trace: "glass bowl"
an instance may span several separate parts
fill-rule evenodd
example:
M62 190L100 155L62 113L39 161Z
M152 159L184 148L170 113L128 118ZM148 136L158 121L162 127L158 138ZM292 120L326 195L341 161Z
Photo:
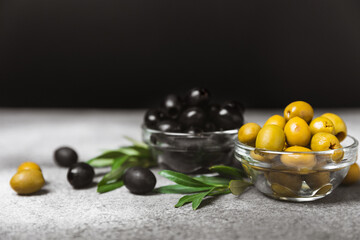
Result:
M347 136L345 140L341 143L343 147L335 150L306 152L280 152L257 149L239 142L235 139L235 158L242 163L243 167L258 190L266 195L276 199L299 202L310 201L322 198L331 193L342 181L348 172L350 165L356 162L358 154L358 141L353 137Z
M197 134L164 132L147 128L143 125L142 130L142 136L143 140L149 147L153 156L157 161L160 167L184 173L200 173L209 172L208 168L213 165L220 164L228 165L234 163L234 139L236 138L238 130L236 129L224 131L212 132L206 132Z

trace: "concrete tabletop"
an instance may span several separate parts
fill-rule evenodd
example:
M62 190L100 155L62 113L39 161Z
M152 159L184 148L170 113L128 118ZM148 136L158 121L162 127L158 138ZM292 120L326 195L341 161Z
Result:
M189 205L179 208L173 208L180 196L171 194L142 196L130 194L125 187L105 194L97 194L95 186L81 190L73 190L66 180L67 169L61 168L55 165L52 158L53 152L59 146L67 145L75 148L83 162L98 154L103 150L114 148L128 143L123 138L124 134L140 140L140 127L143 111L60 110L23 110L1 109L0 117L0 239L143 239L320 239L360 239L360 183L349 187L340 186L332 194L321 200L305 203L293 203L278 201L266 197L253 188L238 197L230 194L211 200L205 200L207 204L194 212ZM33 161L39 163L42 168L47 184L39 193L31 196L19 196L9 187L9 181L19 164L25 161ZM356 138L360 139L360 109L330 110L321 109L317 114L327 111L335 112L344 118L348 126L348 132ZM263 124L271 114L281 114L281 110L248 110L245 115L246 121ZM171 183L156 174L159 186ZM99 176L103 170L96 169Z

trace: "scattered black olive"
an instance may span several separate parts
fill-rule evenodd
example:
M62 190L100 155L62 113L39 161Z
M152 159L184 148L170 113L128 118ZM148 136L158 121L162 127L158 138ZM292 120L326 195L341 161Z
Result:
M180 119L181 124L186 128L189 128L190 126L197 127L203 127L206 117L206 115L204 111L200 108L196 107L192 107L187 109L181 114Z
M160 121L157 125L157 129L164 132L180 132L181 128L180 129L180 124L172 120L162 120L164 121Z
M220 108L216 117L215 116L215 121L218 127L222 130L227 130L240 128L243 124L243 115L239 112L233 110L235 109L232 109L226 106Z
M152 129L156 129L157 125L160 121L164 119L164 114L161 110L155 109L151 109L147 111L144 117L145 126Z
M54 153L54 159L56 163L60 166L65 167L69 167L76 163L78 160L78 156L76 152L76 151L69 147L59 147Z
M154 188L156 184L156 179L154 175L149 169L140 167L132 167L127 170L124 175L123 178L124 183L126 187L131 193L138 194L145 194L151 192Z
M180 97L174 94L169 94L171 95L166 96L164 100L163 104L162 104L165 110L167 115L171 118L175 118L178 117L181 111L182 105Z
M86 187L92 183L93 181L94 175L95 175L93 167L86 163L80 162L81 163L77 163L70 167L67 174L67 178L69 182L74 188L78 189Z
M210 95L209 91L203 88L194 88L190 90L189 90L185 98L186 103L190 106L204 106L208 104L210 100Z

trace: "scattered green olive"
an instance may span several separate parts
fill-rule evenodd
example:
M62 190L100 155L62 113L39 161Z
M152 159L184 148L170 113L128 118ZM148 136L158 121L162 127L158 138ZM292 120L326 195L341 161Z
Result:
M251 146L255 146L256 137L261 129L261 128L258 124L254 123L246 123L248 124L244 124L239 130L238 133L238 137L239 141L243 143Z
M311 105L303 101L296 101L291 103L285 108L284 113L284 117L286 121L288 121L292 118L297 117L299 117L303 119L308 123L311 121L314 115L314 111Z
M311 121L310 126L311 134L314 135L317 133L322 132L326 132L331 134L335 134L335 130L333 122L329 119L325 117L318 117Z
M276 125L283 129L285 125L286 122L284 117L283 117L279 115L275 115L271 116L265 123L264 126L269 125Z
M37 170L41 172L41 169L39 165L33 162L25 162L20 165L19 166L17 170L19 172L23 170L29 169L33 169Z
M285 135L283 129L276 125L267 125L262 128L259 132L256 139L256 148L264 149L268 150L277 151L282 151L283 148L285 143Z
M360 179L360 169L357 163L355 163L351 165L347 174L342 183L348 185L353 184L359 181Z
M287 143L291 146L302 146L304 147L308 145L310 141L311 137L311 132L309 127L306 122L306 121L299 117L292 117L286 124L284 130L286 137Z
M321 116L324 117L325 117L331 120L334 126L334 133L339 140L340 142L344 140L346 138L347 134L347 128L345 123L338 115L331 113L326 113Z
M41 172L41 171L34 169L25 169L18 172L12 177L10 181L10 185L15 192L22 195L30 194L34 193L38 191L42 188L45 183L45 181Z

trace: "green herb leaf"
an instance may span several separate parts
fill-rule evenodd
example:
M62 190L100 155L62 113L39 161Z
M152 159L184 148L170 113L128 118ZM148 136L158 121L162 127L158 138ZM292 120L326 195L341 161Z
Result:
M229 188L232 193L232 194L237 195L241 195L246 189L247 188L252 185L252 184L246 181L240 180L232 180L231 182L230 180Z
M172 194L182 194L195 193L199 192L208 191L214 187L191 187L180 185L166 185L168 186L163 186L153 190L159 193Z
M93 160L89 160L87 163L93 167L107 167L113 165L114 161L114 159L91 159Z
M169 170L163 170L159 172L160 175L180 185L192 187L207 187L212 185L206 184L204 183L194 179L184 174L176 172Z
M209 170L215 172L219 173L222 176L232 179L242 179L247 177L246 172L245 174L244 170L228 166L222 165L217 165L210 167Z
M112 171L118 169L125 161L129 159L129 156L124 156L114 159L111 169Z
M141 148L148 149L148 146L144 143L136 140L128 136L124 136L124 138L131 142L133 145Z
M101 186L107 184L108 182L117 180L121 178L126 170L131 167L137 166L139 164L132 162L134 163L127 162L123 164L118 168L106 174L98 184L98 186Z
M217 188L209 194L207 195L210 196L214 196L227 194L231 193L230 189L227 187L225 188L217 189L219 188Z
M179 199L178 203L174 206L177 207L175 208L183 206L184 204L192 202L192 206L195 211L199 206L203 199L205 197L212 192L215 188L211 188L209 191L195 194L191 195L187 195Z
M118 181L116 182L110 183L103 185L98 186L97 190L99 193L103 193L111 191L121 187L124 185L123 181Z
M226 186L226 188L229 184L230 180L228 179L223 178L219 177L200 176L199 176L198 177L194 177L194 179L209 185L218 186Z

